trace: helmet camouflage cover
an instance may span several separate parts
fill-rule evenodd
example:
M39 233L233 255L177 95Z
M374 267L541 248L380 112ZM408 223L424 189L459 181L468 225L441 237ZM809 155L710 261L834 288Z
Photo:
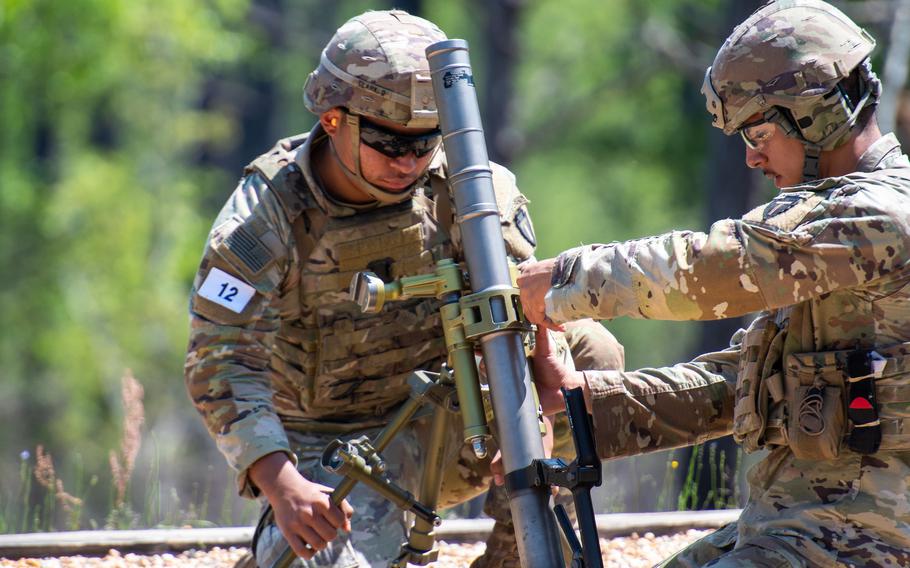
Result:
M846 141L862 107L878 98L880 84L869 66L868 58L875 46L875 40L835 7L819 0L785 0L766 4L733 30L717 54L712 66L708 68L702 90L707 100L706 107L713 116L713 124L729 135L738 131L749 118L758 113L770 120L776 107L786 109L790 116L785 118L790 124L782 124L787 134L824 150L830 150ZM848 101L838 84L858 66L861 71L865 87L860 101Z
M311 112L319 114L335 107L344 107L351 113L393 121L407 127L418 128L434 128L439 124L425 51L427 45L447 39L445 35L434 23L399 10L367 12L347 21L335 34L322 52L319 66L308 76L304 89L304 103Z

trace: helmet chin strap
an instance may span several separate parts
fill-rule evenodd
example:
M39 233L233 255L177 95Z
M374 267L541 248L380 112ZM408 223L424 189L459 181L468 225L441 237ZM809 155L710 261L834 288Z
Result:
M871 68L870 62L867 58L859 66L864 86L864 91L860 99L849 112L846 119L842 124L823 139L814 143L807 140L800 134L798 138L803 143L805 150L805 157L803 171L803 182L815 181L819 176L819 167L820 155L823 150L832 150L844 142L843 137L854 128L860 113L867 105L875 102L879 99L881 92L881 83ZM842 91L840 96L846 99L846 95Z
M804 141L803 143L804 149L803 183L810 182L819 179L819 169L820 155L822 151L822 146Z
M403 191L397 192L386 190L368 182L362 175L360 160L360 149L359 116L342 111L346 122L350 129L351 151L354 162L353 170L347 167L338 155L334 142L334 137L329 139L330 145L334 158L348 180L356 187L370 196L377 201L384 204L392 204L399 203L411 198L419 180Z

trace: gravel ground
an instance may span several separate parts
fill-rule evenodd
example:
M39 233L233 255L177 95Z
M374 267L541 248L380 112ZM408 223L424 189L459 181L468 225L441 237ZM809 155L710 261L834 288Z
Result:
M43 559L33 558L13 560L0 559L0 567L59 568L95 567L102 568L163 568L167 567L200 568L232 566L246 551L245 547L223 549L217 547L207 551L191 551L179 554L165 554L149 556L134 554L123 554L113 549L103 558L75 556ZM684 533L665 536L656 536L650 533L641 536L634 534L628 537L600 540L606 568L642 568L651 566L709 532L705 530L690 530ZM461 568L469 566L470 562L484 552L484 543L471 543L448 544L443 541L440 545L440 557L434 568Z

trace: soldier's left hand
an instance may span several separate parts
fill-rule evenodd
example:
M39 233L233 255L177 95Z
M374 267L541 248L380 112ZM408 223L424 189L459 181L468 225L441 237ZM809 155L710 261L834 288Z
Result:
M553 342L547 330L539 327L535 333L536 344L532 359L534 378L542 408L545 415L551 415L565 410L565 401L559 388L563 387L569 389L586 386L584 376L581 372L570 369L563 365L553 346Z
M545 297L551 286L552 273L555 265L555 259L549 259L539 262L526 262L519 265L520 274L517 279L522 307L525 315L532 324L564 332L563 326L555 323L546 315Z

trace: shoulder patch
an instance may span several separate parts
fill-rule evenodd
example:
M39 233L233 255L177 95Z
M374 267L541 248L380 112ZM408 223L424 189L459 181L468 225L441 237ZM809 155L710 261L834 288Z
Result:
M521 234L532 246L536 247L537 243L536 238L532 224L526 208L522 207L516 212L515 219L515 224Z
M766 204L755 208L741 218L745 221L781 230L789 231L794 229L801 224L809 213L825 200L825 195L814 192L793 192L779 195Z
M762 220L765 221L772 217L785 213L802 200L801 196L797 194L785 194L773 200L767 204L762 213Z
M229 218L213 230L211 244L213 249L246 277L256 279L278 259L284 256L282 243L275 233L263 220L253 216L244 219L234 216Z
M228 234L224 240L225 246L242 262L248 267L253 274L261 272L273 259L271 253L259 239L242 224Z

